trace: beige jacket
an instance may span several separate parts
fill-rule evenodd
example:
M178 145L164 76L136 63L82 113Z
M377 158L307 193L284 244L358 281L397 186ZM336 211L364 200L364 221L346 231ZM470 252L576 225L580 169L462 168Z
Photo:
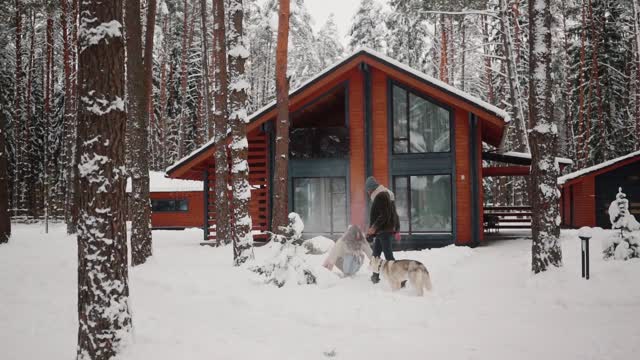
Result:
M360 249L355 251L349 248L343 238L340 238L336 243L331 249L323 265L324 266L329 269L332 269L334 265L338 263L342 263L342 259L345 255L349 254L357 256L364 254L370 261L372 254L372 250L367 241L363 241Z

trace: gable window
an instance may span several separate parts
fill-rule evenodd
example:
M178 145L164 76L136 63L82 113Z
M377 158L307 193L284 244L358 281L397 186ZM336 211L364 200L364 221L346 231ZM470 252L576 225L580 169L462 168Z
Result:
M185 199L151 199L152 208L152 212L184 212L188 211L188 201Z
M441 153L450 151L450 112L434 103L397 85L392 85L393 154L424 153Z

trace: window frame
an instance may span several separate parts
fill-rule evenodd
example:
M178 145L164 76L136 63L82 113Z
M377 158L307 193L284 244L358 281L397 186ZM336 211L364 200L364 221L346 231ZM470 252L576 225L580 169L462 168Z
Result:
M330 232L312 232L302 231L312 234L328 234L332 236L344 232L349 225L349 198L348 193L349 191L348 176L336 176L290 176L291 190L291 208L294 212L296 208L295 196L296 192L296 179L330 179L329 188L330 190L329 195L331 204L329 214ZM335 179L344 179L344 188L345 204L344 208L345 212L345 230L334 230L334 221L333 196L341 193L334 193L331 189Z
M409 228L406 232L400 229L400 233L409 235L432 234L438 234L453 235L455 230L455 213L454 208L455 204L454 189L455 185L454 183L455 179L452 173L429 173L427 174L413 174L409 175L405 174L401 175L392 175L392 189L397 198L396 179L399 178L406 178L407 182L407 190L408 188L407 198L408 224ZM419 176L448 176L450 181L450 205L451 227L450 231L418 231L414 232L412 228L411 199L412 201L411 181L411 177L417 177Z
M453 128L454 124L454 118L453 114L454 110L449 106L423 93L396 81L390 79L389 84L389 113L391 134L389 147L393 156L425 156L443 154L453 154L455 141ZM435 105L447 111L448 115L449 125L448 129L449 133L449 151L416 152L411 152L410 131L411 127L410 106L410 96L411 94ZM407 138L402 138L396 137L395 131L394 102L394 86L405 91L405 102L407 119L406 124ZM406 141L407 145L407 152L396 152L395 147L397 141Z
M151 209L152 213L186 213L190 211L190 203L188 198L178 198L180 199L172 198L160 198L156 199L150 199L151 201ZM186 203L188 209L184 210L178 210L176 205L172 210L153 210L153 202L156 201L173 201L175 205L178 201L182 201Z

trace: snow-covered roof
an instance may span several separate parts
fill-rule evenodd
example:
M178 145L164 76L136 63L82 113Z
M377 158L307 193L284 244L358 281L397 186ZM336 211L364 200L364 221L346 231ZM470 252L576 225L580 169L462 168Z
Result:
M301 84L289 92L290 97L321 78L335 69L359 55L366 54L370 56L408 73L440 89L464 100L465 101L494 114L505 122L510 122L510 116L506 111L484 101L446 83L408 66L388 56L366 47L360 47L344 58L334 63ZM169 173L182 165L206 149L215 144L215 138L212 139L176 162L172 165L166 168L166 172ZM276 106L276 101L274 100L248 116L248 122L251 122Z
M510 152L506 152L502 153L502 155L530 160L532 159L532 154L528 153L509 151ZM565 165L572 165L573 161L570 159L562 157L556 157L556 161L560 164Z
M199 191L203 191L203 185L202 181L198 181L167 178L164 172L149 171L150 183L150 192L180 192ZM131 192L132 185L131 182L131 178L127 178L126 192Z
M620 157L603 162L599 164L576 171L560 177L558 179L558 184L562 185L571 180L579 177L608 167L616 164L622 161L636 157L640 157L640 151L636 151Z

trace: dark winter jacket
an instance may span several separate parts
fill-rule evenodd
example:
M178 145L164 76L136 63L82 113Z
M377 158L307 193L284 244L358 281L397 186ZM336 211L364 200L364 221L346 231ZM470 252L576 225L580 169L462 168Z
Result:
M388 232L392 232L394 233L399 231L400 225L399 218L396 209L392 193L387 189L381 186L381 191L375 191L373 195L373 199L370 211L370 218L369 222L371 227L375 227L376 233Z

